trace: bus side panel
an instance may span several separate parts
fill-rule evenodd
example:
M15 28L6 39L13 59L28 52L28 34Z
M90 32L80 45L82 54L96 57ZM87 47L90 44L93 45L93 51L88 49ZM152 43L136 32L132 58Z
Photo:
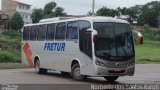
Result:
M62 66L61 69L62 71L71 72L71 65L73 60L83 59L82 58L82 57L79 50L79 45L77 40L73 41L66 41L66 45L63 57L63 60L59 61L60 62L60 66Z
M47 54L44 50L45 41L39 41L41 42L35 41L31 41L29 42L30 46L30 50L31 50L33 54L32 57L33 63L36 56L38 56L40 63L40 67L43 68L48 68L48 60L45 60L49 58L47 58Z

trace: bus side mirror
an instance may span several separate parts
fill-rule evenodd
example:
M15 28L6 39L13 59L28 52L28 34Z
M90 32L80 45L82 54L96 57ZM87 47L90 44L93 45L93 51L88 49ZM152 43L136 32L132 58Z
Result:
M93 31L93 30L89 28L89 29L86 30L86 33L89 34Z
M87 32L92 32L93 30L89 28L88 30L87 28Z
M143 44L143 36L140 32L133 30L132 30L136 35L137 33L138 39L137 38L138 42L136 43L140 44Z
M138 44L143 44L143 37L138 37Z

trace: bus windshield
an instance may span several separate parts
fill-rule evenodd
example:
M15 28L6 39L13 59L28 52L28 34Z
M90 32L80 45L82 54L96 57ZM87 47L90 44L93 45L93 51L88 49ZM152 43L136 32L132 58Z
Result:
M129 24L117 23L100 22L95 22L94 24L94 28L97 32L97 34L95 42L95 53L96 57L98 57L104 59L114 57L133 57L135 55L134 52L133 39L131 29Z

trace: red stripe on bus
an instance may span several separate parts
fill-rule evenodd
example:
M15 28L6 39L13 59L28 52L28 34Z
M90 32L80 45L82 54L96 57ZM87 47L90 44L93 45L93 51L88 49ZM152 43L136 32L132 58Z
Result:
M26 43L23 48L25 54L27 58L27 60L30 66L33 67L34 67L34 65L32 59L32 50L31 52L30 47L28 43Z

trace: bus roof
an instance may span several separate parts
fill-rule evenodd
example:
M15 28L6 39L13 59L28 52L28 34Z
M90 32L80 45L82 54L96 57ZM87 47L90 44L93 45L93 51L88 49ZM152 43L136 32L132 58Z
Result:
M40 20L39 23L43 23L56 21L65 20L69 19L73 19L75 17L55 17L57 18L52 18L44 19Z
M88 17L74 18L73 19L71 18L63 20L56 20L53 18L49 19L45 19L41 20L41 22L40 23L30 24L24 25L26 26L39 25L47 24L54 23L65 22L70 21L83 20L94 22L112 22L121 23L125 23L129 24L129 22L121 19L118 19L110 17L105 17L96 16L92 17Z

